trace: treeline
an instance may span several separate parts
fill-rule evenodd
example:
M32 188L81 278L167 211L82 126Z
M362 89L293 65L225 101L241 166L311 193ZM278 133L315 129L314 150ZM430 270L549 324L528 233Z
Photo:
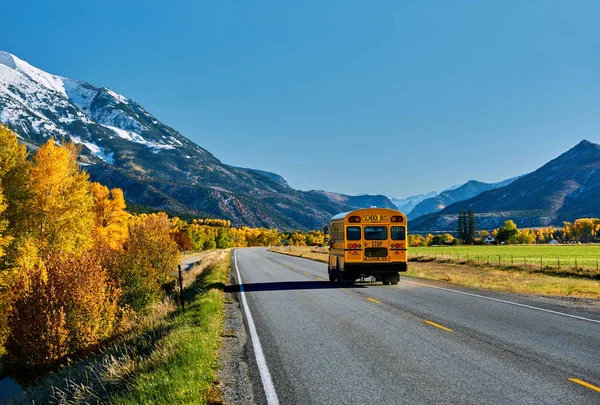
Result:
M325 237L322 231L314 231L304 232L300 231L290 232L280 232L276 229L242 227L236 228L225 226L204 225L208 222L216 224L224 220L195 220L188 222L176 217L171 219L173 232L172 236L177 242L182 250L197 250L222 249L234 247L271 246L300 246L323 245Z
M502 227L497 228L491 231L483 230L474 233L476 234L469 239L473 241L470 244L486 244L486 239L490 236L492 236L491 244L545 244L555 240L560 243L568 243L579 242L583 243L600 242L600 218L581 218L572 222L564 222L562 228L557 228L552 226L536 228L518 228L514 221L510 220L505 221ZM415 247L420 246L443 245L458 245L465 241L447 233L445 234L428 234L424 235L412 234L408 235L409 246Z

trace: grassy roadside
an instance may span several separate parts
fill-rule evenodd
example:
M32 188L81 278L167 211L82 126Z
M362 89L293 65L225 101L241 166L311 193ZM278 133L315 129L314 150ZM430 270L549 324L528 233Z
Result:
M569 276L554 274L551 268L547 274L543 270L533 269L525 270L520 268L504 267L479 266L471 263L448 263L431 260L429 261L411 261L408 267L408 272L403 275L426 279L446 282L469 287L525 294L529 294L600 299L600 281L574 275ZM299 257L303 257L324 262L327 262L327 255L326 251L309 247L273 247L272 251Z
M115 404L221 404L216 372L224 318L224 304L223 291L229 272L231 257L229 252L215 252L215 258L204 266L195 269L195 277L188 275L188 287L184 289L186 309L183 313L172 300L165 300L154 309L151 315L136 320L139 324L116 342L102 350L96 355L69 366L51 375L40 384L27 390L25 394L9 403L46 404L110 403Z
M186 311L178 313L171 321L172 328L169 334L159 341L145 364L141 364L127 390L110 398L110 402L116 404L134 404L147 403L158 404L189 403L200 404L221 403L219 392L215 385L216 379L217 351L220 346L224 317L223 289L229 272L230 258L229 253L225 259L208 268L187 291L187 302Z

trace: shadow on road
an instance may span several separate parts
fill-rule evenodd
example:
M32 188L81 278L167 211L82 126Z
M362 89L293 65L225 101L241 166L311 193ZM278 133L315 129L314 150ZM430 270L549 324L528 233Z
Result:
M268 291L302 290L336 289L343 288L365 288L364 286L355 284L349 284L344 286L326 281L290 281L288 282L253 283L243 284L243 289L245 292ZM224 291L233 293L241 291L239 283L233 285L225 286Z

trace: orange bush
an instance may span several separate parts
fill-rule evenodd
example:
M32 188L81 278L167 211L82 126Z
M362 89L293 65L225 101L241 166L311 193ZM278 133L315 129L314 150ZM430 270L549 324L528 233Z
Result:
M11 310L8 318L9 334L6 344L7 356L12 364L28 369L45 368L51 367L67 355L81 354L93 348L104 339L108 338L115 329L118 309L117 302L120 291L112 285L105 270L101 267L97 259L88 254L78 258L69 253L56 253L48 255L45 265L39 264L30 269L22 269L22 275L11 288Z

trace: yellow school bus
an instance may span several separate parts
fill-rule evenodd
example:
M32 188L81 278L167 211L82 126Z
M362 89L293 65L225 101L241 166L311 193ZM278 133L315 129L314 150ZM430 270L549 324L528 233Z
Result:
M352 282L361 277L373 276L377 281L381 281L385 284L397 284L399 280L399 272L407 271L407 217L401 212L396 210L381 208L368 208L335 215L330 222L330 242L328 272L330 281L343 283Z

